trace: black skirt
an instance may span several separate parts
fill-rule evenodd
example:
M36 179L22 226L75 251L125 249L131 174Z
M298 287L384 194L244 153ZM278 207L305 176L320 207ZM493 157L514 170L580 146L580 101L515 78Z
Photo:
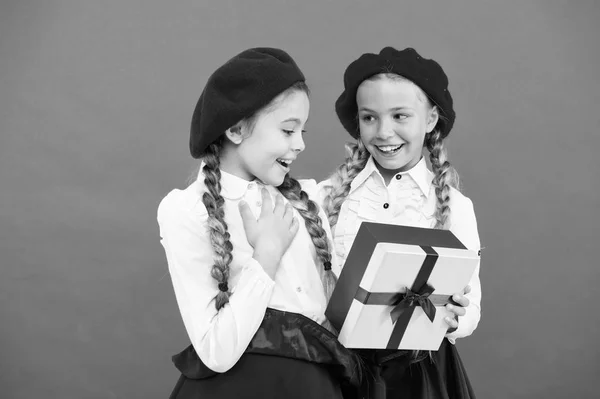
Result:
M207 368L199 358L191 345L173 358L175 365L182 373L170 397L172 399L186 399L197 398L206 399L251 398L272 399L279 398L302 399L307 398L326 399L356 398L361 378L360 362L357 355L343 347L333 334L310 319L298 314L268 309L264 319L246 351L234 367L224 373L217 373Z
M432 352L422 351L417 358L412 357L412 351L369 351L363 350L359 352L368 368L360 397L366 399L476 399L464 366L455 345L444 339L438 351Z
M245 353L235 366L225 373L205 379L189 379L182 374L171 396L172 399L246 398L291 398L295 399L316 398L324 398L339 399L343 398L340 382L333 378L326 367L306 361L275 356Z

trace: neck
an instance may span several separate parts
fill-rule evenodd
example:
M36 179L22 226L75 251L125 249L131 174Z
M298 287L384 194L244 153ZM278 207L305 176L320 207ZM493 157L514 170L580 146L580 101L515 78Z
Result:
M379 165L373 157L373 161L377 169L383 178L386 186L389 184L392 179L396 174L409 171L415 167L419 163L422 158L422 155L416 162L412 162L400 168L396 169L386 169Z
M255 177L245 173L244 169L241 164L240 160L235 151L234 151L226 146L224 146L221 151L220 158L220 169L225 172L245 180L250 181L255 180Z

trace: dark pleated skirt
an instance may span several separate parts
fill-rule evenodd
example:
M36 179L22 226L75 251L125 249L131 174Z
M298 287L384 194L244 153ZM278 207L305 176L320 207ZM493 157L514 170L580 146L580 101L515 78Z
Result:
M225 373L204 379L191 379L182 375L171 395L170 399L227 399L232 398L241 399L248 398L273 399L278 398L301 399L310 398L321 399L342 399L342 390L337 379L333 378L327 367L315 363L283 357L246 353L241 358L235 366Z
M465 368L456 347L445 338L438 351L431 352L431 357L428 352L422 352L417 359L411 358L411 351L397 351L395 355L391 351L379 352L378 353L362 351L361 355L369 367L365 378L361 395L361 399L475 399L475 395L471 385Z
M238 399L248 398L273 399L277 398L300 399L308 398L319 399L356 399L360 385L361 375L360 359L355 353L343 347L332 333L313 321L299 314L280 311L268 308L259 328L242 357L232 368L223 373L217 373L208 368L198 356L191 344L172 359L177 369L182 373L170 397L172 399Z

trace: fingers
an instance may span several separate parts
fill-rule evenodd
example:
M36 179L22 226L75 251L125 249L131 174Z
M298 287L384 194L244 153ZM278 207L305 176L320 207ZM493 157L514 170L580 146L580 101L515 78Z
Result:
M279 225L289 229L291 236L294 237L299 229L299 223L294 215L293 206L289 203L286 204L282 195L278 194L275 197L274 206L272 196L266 188L262 188L261 191L262 202L260 215L258 222L253 216L249 207L244 201L240 201L240 210L246 231L248 232L247 225L252 227L266 223L271 226Z
M286 204L284 208L284 212L282 217L284 221L285 222L289 225L287 226L291 225L292 221L294 217L293 209L292 205L288 203L289 204Z
M256 220L250 208L246 202L244 201L240 201L238 205L239 211L243 222L244 228L248 234L250 228L251 230L256 223Z
M290 232L292 237L296 237L295 236L298 231L299 227L299 223L296 217L294 217L293 216L292 221L290 228Z
M457 320L454 318L448 317L443 318L448 325L451 330L456 330L458 327L458 320Z
M273 212L273 205L271 197L267 189L263 187L261 190L262 203L260 216L262 217L267 215L272 212Z
M249 221L255 221L254 215L253 214L250 208L246 202L242 200L238 203L238 207L244 224Z
M459 316L463 316L466 314L466 310L464 307L451 304L447 304L446 307L446 309L453 313L454 315Z
M470 302L469 298L463 295L458 294L454 294L452 297L452 299L455 303L457 305L464 307L468 307L470 303Z
M282 195L278 194L277 193L276 197L274 210L273 211L274 215L279 216L277 217L283 218L283 217L285 210L285 206L284 204Z

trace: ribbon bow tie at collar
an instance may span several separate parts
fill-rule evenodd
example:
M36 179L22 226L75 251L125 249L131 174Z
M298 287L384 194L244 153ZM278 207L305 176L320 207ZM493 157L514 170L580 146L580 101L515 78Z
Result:
M393 308L390 313L391 318L393 323L396 323L402 313L406 310L413 307L420 306L432 323L435 319L436 309L429 297L435 290L432 286L426 283L416 291L413 291L408 287L405 294L401 294L402 298Z

